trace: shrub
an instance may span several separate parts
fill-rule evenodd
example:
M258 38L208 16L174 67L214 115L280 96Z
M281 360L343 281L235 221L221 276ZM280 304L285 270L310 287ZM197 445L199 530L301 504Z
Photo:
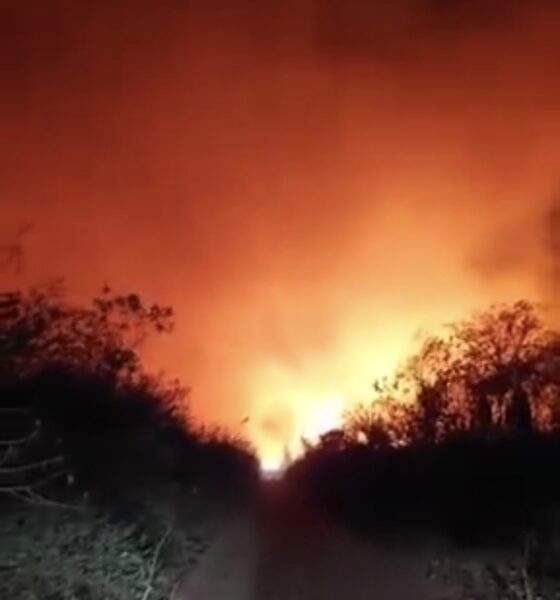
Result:
M0 549L0 597L27 600L138 600L168 598L175 579L185 564L179 541L168 531L151 531L137 524L113 522L104 514L87 507L71 510L58 508L36 507L32 510L16 508L4 513L0 521L0 535L2 542Z
M510 306L499 306L451 327L447 337L428 339L419 353L407 362L395 379L376 386L378 398L369 405L358 406L347 414L341 430L326 433L316 444L307 445L305 455L288 469L287 479L359 529L402 526L436 526L463 538L503 536L540 523L551 505L560 502L560 480L555 466L560 459L560 380L558 376L559 334L546 328L535 307L524 301Z
M108 288L87 307L70 305L56 289L0 295L0 597L28 600L152 600L168 598L177 575L202 550L199 542L191 539L184 527L190 513L197 514L193 490L198 489L197 504L221 510L229 503L249 497L259 474L252 449L233 438L197 430L189 417L187 391L179 384L150 376L141 365L139 347L149 333L170 331L171 309L145 304L137 294L114 295ZM163 518L165 511L174 512L172 519Z

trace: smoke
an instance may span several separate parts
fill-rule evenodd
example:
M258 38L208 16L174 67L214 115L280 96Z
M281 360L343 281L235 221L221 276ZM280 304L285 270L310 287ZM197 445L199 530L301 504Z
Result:
M0 49L4 79L0 124L5 142L0 150L0 218L4 235L30 221L35 228L27 240L27 280L63 274L78 296L87 295L106 282L173 304L179 316L175 336L150 348L150 364L178 374L193 388L194 411L204 418L237 424L248 411L253 415L249 432L263 448L302 433L302 422L331 397L364 398L374 377L390 371L410 348L415 330L430 329L495 300L544 297L547 277L542 220L558 183L560 147L560 83L558 79L560 12L556 2L404 0L389 2L317 0L259 3L248 0L82 3L63 0L2 2Z

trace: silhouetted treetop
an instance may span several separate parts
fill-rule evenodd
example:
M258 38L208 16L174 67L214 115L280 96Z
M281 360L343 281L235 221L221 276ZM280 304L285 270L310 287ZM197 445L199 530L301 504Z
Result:
M59 286L53 285L46 288L33 289L27 292L0 293L0 353L3 369L20 372L36 371L46 366L57 364L83 371L95 371L121 378L129 377L138 372L140 365L138 349L149 334L169 332L172 328L173 309L155 304L145 304L138 294L117 294L107 287L89 305L84 307L72 304L66 300Z
M393 380L374 386L378 397L369 404L356 406L346 414L345 429L351 438L373 447L396 446L415 442L434 443L460 432L476 431L481 434L488 433L497 428L520 434L529 433L536 427L549 427L559 425L556 406L560 380L559 374L560 346L558 333L547 328L536 307L524 300L511 305L497 305L450 326L444 336L433 336L427 339L418 353L405 363Z

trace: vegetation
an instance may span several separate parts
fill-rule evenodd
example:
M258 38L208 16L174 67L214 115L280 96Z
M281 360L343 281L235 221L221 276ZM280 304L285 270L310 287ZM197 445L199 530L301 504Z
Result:
M155 543L134 524L112 523L102 514L96 514L90 509L75 511L45 508L32 511L14 510L0 520L2 540L1 556L2 581L0 588L3 597L36 599L51 598L101 598L114 599L142 597L146 590L154 587L157 591L157 597L164 598L171 582L162 569L161 556L162 544Z
M172 310L155 304L147 305L137 294L117 295L107 288L88 307L69 304L59 285L41 289L0 294L0 533L2 540L0 559L0 597L70 599L142 599L167 597L179 574L203 549L198 532L201 520L212 521L209 511L227 512L250 498L257 481L257 462L250 448L242 441L216 431L203 430L194 424L188 410L188 392L178 383L149 375L142 366L140 348L149 335L169 332L172 327Z
M476 554L457 556L457 552L447 551L432 561L427 574L430 579L435 579L447 589L448 597L469 600L535 600L554 599L560 597L560 548L555 530L554 538L538 536L533 532L526 533L516 546L501 549L500 553L494 552L483 557Z
M177 382L154 377L143 368L140 351L147 337L171 332L173 313L168 307L146 303L136 294L117 295L108 287L86 307L68 302L59 284L45 288L0 294L0 597L63 600L144 600L168 597L185 567L204 551L218 512L224 514L252 498L258 479L256 458L246 442L224 431L198 427L189 414L188 391ZM547 326L538 308L526 302L494 307L450 327L444 336L429 338L392 380L376 383L374 401L349 410L340 429L324 434L317 444L306 443L305 455L289 468L285 480L360 531L413 527L443 530L461 541L520 540L522 550L509 565L486 564L482 570L462 569L458 576L471 597L480 597L478 587L492 588L499 598L535 598L552 593L560 554L550 551L557 538L556 517L560 503L560 334ZM440 564L435 571L443 578L446 571ZM201 522L213 523L202 533Z
M288 470L287 481L359 532L393 533L413 529L432 534L445 533L452 543L430 573L446 585L451 598L530 600L558 597L560 586L560 554L558 516L560 509L560 479L557 466L560 460L560 334L547 326L538 308L524 301L510 305L499 305L449 327L444 336L427 338L419 353L407 362L394 379L375 384L375 400L348 411L341 428L324 434L317 444L306 443L305 455ZM456 551L457 542L468 547L486 544L495 550L491 556L475 555L464 561Z
M394 380L376 385L377 398L370 404L361 406L347 413L342 429L326 433L316 445L308 444L306 454L289 469L288 480L360 529L408 525L441 527L457 536L503 536L507 532L545 526L548 509L560 502L560 480L555 467L560 456L560 335L546 327L537 309L525 301L509 306L498 306L450 327L445 336L428 338L419 353L407 362Z

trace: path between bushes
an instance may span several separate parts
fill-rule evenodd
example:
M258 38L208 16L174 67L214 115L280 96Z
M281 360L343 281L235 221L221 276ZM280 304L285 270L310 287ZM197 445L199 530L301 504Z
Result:
M253 515L244 515L236 517L216 540L195 569L177 586L172 595L171 600L252 600L256 566L257 550L256 522Z
M358 539L302 503L287 497L278 489L269 489L255 514L237 518L214 544L195 571L177 589L172 600L406 600L430 600L440 597L443 590L439 589L425 576L430 557L429 552L417 545L373 544Z

